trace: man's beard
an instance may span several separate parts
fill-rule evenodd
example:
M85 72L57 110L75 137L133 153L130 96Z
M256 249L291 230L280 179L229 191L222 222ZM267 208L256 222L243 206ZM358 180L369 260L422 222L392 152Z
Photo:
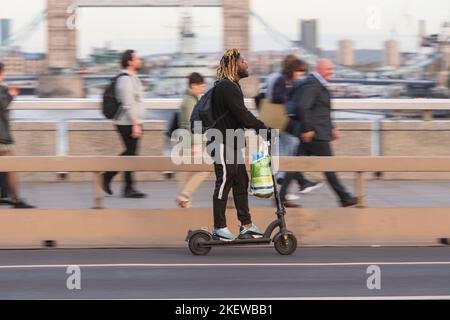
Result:
M248 70L238 70L237 75L238 73L239 78L242 79L249 77L249 73Z

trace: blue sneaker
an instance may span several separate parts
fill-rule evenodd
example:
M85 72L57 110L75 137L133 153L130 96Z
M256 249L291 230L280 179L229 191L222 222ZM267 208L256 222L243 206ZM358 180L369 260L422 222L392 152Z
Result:
M264 234L254 225L251 226L253 227L248 228L244 228L242 225L240 228L240 233L239 238L242 239L262 238L263 238Z
M232 241L236 240L237 237L229 231L230 230L226 227L227 228L218 229L214 229L213 233L213 237L219 240L224 241Z
M317 182L313 182L309 181L303 185L300 186L300 193L302 194L306 194L311 192L323 186L323 183Z

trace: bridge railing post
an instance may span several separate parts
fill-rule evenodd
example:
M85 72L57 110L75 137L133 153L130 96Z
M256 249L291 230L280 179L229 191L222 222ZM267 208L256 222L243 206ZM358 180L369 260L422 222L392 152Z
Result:
M356 172L356 177L355 186L357 197L358 203L357 207L360 208L365 208L366 206L366 201L365 197L366 197L365 193L364 172Z
M95 190L94 207L92 208L97 209L103 209L103 194L102 185L103 181L102 176L100 172L95 172L94 175L94 186Z
M426 110L422 111L422 120L425 121L432 121L433 119L433 111L431 110Z

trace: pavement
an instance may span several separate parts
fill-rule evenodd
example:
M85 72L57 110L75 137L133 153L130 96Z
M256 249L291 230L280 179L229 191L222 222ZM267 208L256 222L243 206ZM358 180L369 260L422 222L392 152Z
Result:
M450 181L392 181L372 180L366 182L366 202L368 207L391 208L405 208L409 207L428 208L450 208L450 198L447 193L450 188ZM94 199L94 184L89 182L62 182L48 183L20 183L20 193L27 201L41 209L75 209L92 208ZM121 198L122 183L114 182L111 186L116 195L104 197L104 204L106 208L140 209L145 208L176 208L175 200L178 190L178 183L172 180L156 182L145 182L137 183L137 188L148 194L148 198L138 200ZM335 195L325 182L324 187L302 196L296 202L305 207L316 208L331 208L339 205ZM193 196L193 208L210 208L212 201L211 196L213 188L213 181L205 181ZM274 207L273 200L260 199L250 196L250 207ZM349 191L354 192L354 182L348 180L344 181ZM294 193L298 191L297 185L293 184L290 190ZM7 208L2 206L0 210Z
M280 256L271 248L214 248L208 256L196 257L191 255L187 248L168 249L38 250L0 250L0 299L213 299L431 299L450 299L450 247L434 247L344 248L340 247L300 248L291 256ZM80 290L68 288L68 284L79 284ZM79 273L79 282L72 277ZM369 285L379 284L380 290ZM379 282L372 277L378 276Z

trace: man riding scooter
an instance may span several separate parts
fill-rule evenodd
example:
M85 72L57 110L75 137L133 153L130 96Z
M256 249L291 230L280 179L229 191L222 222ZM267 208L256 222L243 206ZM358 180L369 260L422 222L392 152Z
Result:
M264 235L252 222L248 204L248 193L249 179L243 159L245 144L238 145L239 140L245 142L244 129L253 129L257 131L264 130L268 132L267 136L270 140L270 130L248 110L244 103L244 96L238 81L249 76L249 67L247 61L242 57L237 49L226 50L216 74L219 81L214 90L212 97L212 110L214 118L218 119L215 128L221 132L223 141L215 151L213 155L216 178L215 189L213 197L214 225L213 238L225 241L234 241L237 237L227 228L226 215L227 202L229 191L233 190L234 202L241 225L239 238L260 238ZM229 135L231 130L234 135Z

